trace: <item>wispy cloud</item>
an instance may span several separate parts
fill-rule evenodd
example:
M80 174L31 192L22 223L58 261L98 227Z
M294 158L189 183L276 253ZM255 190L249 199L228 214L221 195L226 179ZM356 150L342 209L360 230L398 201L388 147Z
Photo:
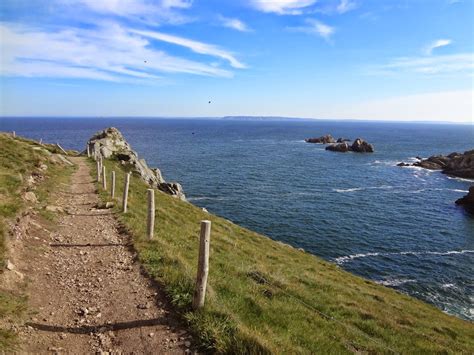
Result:
M177 10L187 9L191 7L193 2L192 0L115 0L55 0L60 4L67 6L74 9L83 8L94 13L104 16L104 15L117 16L129 18L134 18L150 22L158 23L162 22L178 24L187 22L188 18Z
M225 60L229 62L232 67L237 68L246 68L246 65L237 60L230 52L224 50L217 46L177 36L166 34L161 32L151 31L132 30L131 32L145 37L169 43L187 48L194 52L199 54L208 55L220 58Z
M242 32L250 32L251 30L248 25L241 21L241 20L234 18L230 18L219 15L218 19L222 26L236 30Z
M415 73L428 75L462 73L472 74L474 70L474 53L463 53L458 54L423 57L408 57L396 58L386 64L378 66L372 68L371 72L375 74Z
M316 3L318 0L251 0L251 4L257 9L264 12L271 13L276 13L282 15L297 15L303 13L303 9Z
M150 45L149 41L146 37L114 23L105 23L93 29L68 28L53 32L48 32L20 25L14 25L6 23L0 23L0 36L2 40L2 52L0 66L0 75L10 76L80 78L112 81L159 80L162 73L183 73L199 75L228 77L232 76L232 72L217 66L203 63L170 55ZM227 58L227 52L218 52L209 54L234 61L233 57ZM189 41L193 47L198 43L205 49L214 47L202 43Z
M356 2L355 1L347 0L341 0L339 4L337 5L336 10L340 14L348 12L356 8L357 6Z
M320 21L313 19L305 19L306 26L288 27L288 30L292 31L301 32L314 35L321 37L327 41L329 41L331 37L335 32L335 28L326 24L325 24Z
M449 39L439 39L435 41L426 46L423 50L424 54L429 55L431 55L433 51L434 50L438 48L444 47L449 45L453 42Z

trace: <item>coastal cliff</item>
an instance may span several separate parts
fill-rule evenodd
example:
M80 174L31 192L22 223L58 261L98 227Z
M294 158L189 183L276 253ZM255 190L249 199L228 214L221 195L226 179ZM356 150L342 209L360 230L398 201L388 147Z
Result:
M145 160L139 158L137 153L131 149L131 147L117 128L109 127L93 135L88 141L85 153L89 152L90 155L96 159L101 157L106 159L113 158L117 159L122 165L130 167L131 170L135 172L151 187L156 188L166 193L182 200L186 200L182 187L178 182L166 182L162 176L161 171L157 168L149 168Z

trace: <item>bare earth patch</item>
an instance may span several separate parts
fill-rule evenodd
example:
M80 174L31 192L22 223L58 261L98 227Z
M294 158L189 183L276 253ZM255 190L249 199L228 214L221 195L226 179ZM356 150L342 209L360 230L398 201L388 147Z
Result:
M126 353L181 353L189 351L192 339L168 305L164 296L141 272L133 251L128 245L130 238L120 232L120 227L111 210L95 208L99 200L95 190L95 185L90 176L90 169L83 158L71 158L78 168L71 178L71 185L58 185L55 205L61 207L65 213L59 209L54 224L37 214L32 214L22 220L12 247L15 251L15 269L26 277L29 306L32 311L26 324L19 330L20 338L24 351L34 353L54 352L63 353L121 352Z

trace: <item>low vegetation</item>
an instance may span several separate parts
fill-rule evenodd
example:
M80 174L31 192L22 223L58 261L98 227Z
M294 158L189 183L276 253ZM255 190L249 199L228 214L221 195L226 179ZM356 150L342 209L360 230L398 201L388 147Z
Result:
M172 303L188 322L204 351L243 353L343 353L349 352L378 353L470 353L474 347L474 324L443 313L432 306L344 271L336 265L238 226L229 221L205 212L190 203L180 201L159 191L155 192L156 208L155 237L152 241L146 238L146 186L136 175L131 178L128 213L121 214L120 198L116 199L115 211L120 221L133 237L133 241L141 262L150 275L163 285ZM198 312L191 311L191 304L197 265L198 242L200 223L204 219L212 220L212 228L209 281L205 308ZM121 197L125 170L117 161L106 160L107 172L115 170L117 177L116 194ZM98 187L104 202L110 200L109 193ZM92 175L95 176L95 166L91 160Z
M33 175L42 177L38 180L39 184L35 185L34 192L40 203L36 207L40 208L48 199L53 188L62 181L66 181L72 170L53 164L49 164L47 150L50 154L57 152L58 148L53 145L41 145L36 142L22 138L14 138L9 134L0 133L0 274L4 271L7 255L7 240L9 225L24 209L26 204L21 195L28 190L28 178ZM4 285L0 283L0 325L5 324L7 317L11 322L19 319L26 309L26 297L22 295L21 290L6 290ZM12 349L16 343L15 335L12 331L0 328L0 352ZM41 165L47 162L47 169L42 170Z

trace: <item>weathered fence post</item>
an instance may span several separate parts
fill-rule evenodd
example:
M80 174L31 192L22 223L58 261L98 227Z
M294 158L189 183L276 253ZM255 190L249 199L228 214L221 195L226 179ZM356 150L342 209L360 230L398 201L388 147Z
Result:
M88 143L87 146L87 156L89 159L91 155L90 152L90 148Z
M39 141L39 144L42 145L42 137Z
M125 176L124 188L123 193L123 199L122 203L123 205L123 213L127 213L128 196L130 180L130 173L127 173Z
M68 155L68 153L63 149L61 145L58 144L60 143L56 143L56 146L66 155Z
M106 174L106 170L105 166L102 166L102 177L103 189L106 190L107 190L107 183Z
M115 197L115 171L112 171L111 176L111 198L114 199Z
M16 132L14 131L12 131L12 137L15 138L16 138Z
M207 283L209 267L209 253L210 247L211 225L211 221L207 220L201 221L200 240L199 248L198 265L197 275L195 288L192 305L194 310L196 310L203 307L204 305Z
M100 163L97 159L96 163L97 173L97 182L100 182L101 180L101 170Z
M147 226L147 235L149 239L153 238L154 231L155 213L154 189L149 189L147 190L148 200L148 205Z

